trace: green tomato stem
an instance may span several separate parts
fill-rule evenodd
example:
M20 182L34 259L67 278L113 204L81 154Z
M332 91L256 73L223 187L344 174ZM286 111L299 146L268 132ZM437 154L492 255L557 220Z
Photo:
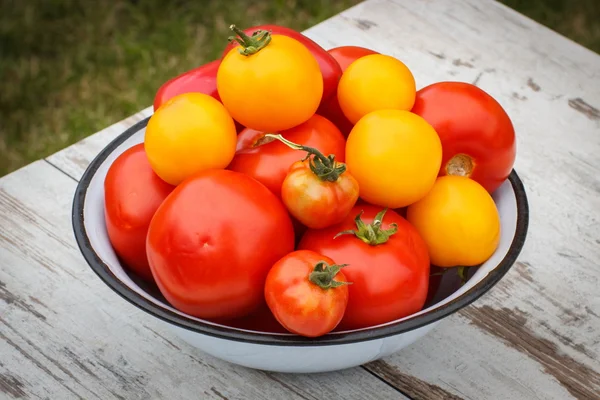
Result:
M242 47L238 50L241 55L248 56L256 53L268 45L271 40L271 32L264 30L259 30L253 33L252 36L248 36L244 31L232 24L229 28L237 35L228 37L228 42L236 42Z
M286 139L280 134L273 134L267 133L265 137L279 140L280 141L292 149L305 151L309 154L302 160L310 159L309 164L312 172L323 181L336 182L339 177L346 171L346 164L335 162L335 155L332 154L327 157L322 154L318 149L294 143ZM310 158L311 155L315 157Z
M379 212L376 216L371 224L365 224L361 218L363 211L360 212L355 218L356 230L349 230L343 231L334 236L334 239L340 236L348 234L353 235L367 244L374 246L386 243L392 235L396 233L398 229L397 223L392 223L388 229L381 229L382 221L387 209L386 208Z
M313 270L309 276L309 280L314 284L325 290L327 289L339 287L339 286L351 284L351 282L336 281L334 278L343 267L347 266L347 264L343 264L339 265L335 264L331 265L324 261L319 261L315 266Z

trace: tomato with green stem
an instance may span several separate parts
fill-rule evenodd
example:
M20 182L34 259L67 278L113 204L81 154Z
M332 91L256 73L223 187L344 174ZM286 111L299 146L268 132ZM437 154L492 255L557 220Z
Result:
M308 120L317 110L323 94L323 78L318 64L314 56L301 42L288 36L275 34L263 30L250 37L233 24L230 28L237 35L231 39L239 43L224 56L217 72L217 86L219 97L233 118L243 126L262 131L275 132L294 127Z
M338 62L331 52L326 50L314 41L296 30L282 26L269 24L250 27L243 30L244 33L251 37L259 35L262 31L268 31L274 35L282 35L290 37L297 40L305 46L315 58L319 66L323 80L323 90L322 103L330 97L334 95L337 89L337 85L342 73L342 71ZM228 52L238 44L234 39L228 44L223 53L222 57L226 56Z
M327 158L318 149L294 143L284 138L280 135L267 134L266 137L274 138L282 142L292 149L306 151L306 158L293 163L282 184L281 191L282 199L288 210L296 219L309 228L318 229L339 223L346 217L358 199L359 193L358 183L346 169L345 164L335 161L335 154L330 154Z
M337 265L329 258L312 251L302 250L290 253L285 256L275 263L268 273L264 290L266 303L279 323L289 331L307 337L316 337L324 335L335 329L343 317L349 297L348 287L349 283L341 269L346 265Z
M246 128L238 136L236 154L227 169L244 173L256 179L265 185L281 199L281 190L283 182L292 164L304 157L302 151L291 148L279 141L267 136L267 132ZM278 132L287 140L316 148L326 154L334 154L337 162L344 162L346 141L341 133L332 122L319 115L313 115L309 120L295 127Z
M359 204L354 207L346 219L340 224L321 229L309 229L304 235L297 248L305 250L310 250L331 258L335 263L346 262L350 264L344 268L345 277L353 283L349 287L349 300L344 317L338 328L342 330L357 329L381 324L405 317L421 310L425 302L428 289L430 265L427 245L418 232L408 221L393 211L367 204Z

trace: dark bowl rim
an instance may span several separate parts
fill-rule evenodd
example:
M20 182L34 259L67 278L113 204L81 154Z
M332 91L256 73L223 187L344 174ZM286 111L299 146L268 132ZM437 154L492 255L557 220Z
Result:
M93 177L101 165L114 150L134 134L146 126L151 117L147 117L126 130L109 143L91 162L80 179L75 192L72 209L72 223L76 242L84 258L91 268L107 286L126 300L138 308L161 320L187 330L222 339L257 344L277 346L315 346L340 345L385 338L420 328L440 320L471 304L495 285L508 271L516 261L524 245L529 225L529 208L525 188L514 168L508 178L514 190L517 204L517 216L516 231L507 253L497 266L483 279L459 297L439 307L420 315L392 324L353 332L325 335L318 338L307 338L296 335L284 335L247 331L201 322L166 309L146 299L131 289L116 277L93 249L85 229L83 212L87 190Z

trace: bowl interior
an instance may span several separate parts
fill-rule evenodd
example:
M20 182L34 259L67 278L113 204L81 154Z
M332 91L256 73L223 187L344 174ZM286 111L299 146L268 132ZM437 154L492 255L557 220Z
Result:
M284 337L297 335L259 332L230 327L190 316L175 309L156 291L152 290L125 270L110 243L104 220L104 179L111 164L120 154L130 147L143 141L145 129L146 120L130 129L108 146L92 163L80 183L74 204L74 227L77 240L87 261L108 285L122 295L127 292L126 299L158 317L180 325L184 322L185 327L195 329L212 328L224 335L232 331L244 332L254 337L266 334L270 339L275 336ZM373 332L380 328L399 327L395 332L413 329L441 318L473 301L490 288L513 264L522 247L527 229L527 207L526 198L520 182L514 173L493 195L501 218L501 238L497 250L484 264L470 270L468 281L463 286L458 285L456 276L446 279L446 275L456 275L454 271L445 274L443 279L438 279L438 286L432 292L424 309L417 313L398 320L377 326L354 331L334 332L319 339L335 336L349 338L361 331ZM77 225L82 220L78 216L83 217L79 232ZM76 209L83 206L83 213ZM410 324L402 324L409 321L415 321ZM490 280L491 275L497 276ZM81 201L77 201L78 195Z

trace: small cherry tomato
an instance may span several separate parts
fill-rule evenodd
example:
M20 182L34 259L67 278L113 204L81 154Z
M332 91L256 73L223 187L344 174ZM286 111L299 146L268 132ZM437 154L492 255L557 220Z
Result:
M279 135L268 134L267 137L272 137L277 139L293 149L306 151L308 153L304 160L298 161L292 165L283 182L281 190L282 199L288 210L294 217L306 227L316 229L322 228L339 223L344 219L358 200L359 190L358 183L346 170L346 165L337 162L334 155L326 157L317 149L293 143Z
M414 105L416 89L415 79L406 65L396 58L387 55L377 54L371 54L360 58L350 64L343 74L338 85L337 93L339 104L344 114L352 124L356 124L360 118L373 111L386 109L405 110L410 110Z
M443 151L441 175L458 175L468 177L480 183L491 194L508 178L516 158L516 139L513 125L507 113L495 99L483 90L472 84L460 82L438 82L418 90L413 111L431 124L437 132L441 140Z
M229 51L222 61L217 73L217 86L219 95L223 103L234 119L246 127L261 131L276 132L294 127L308 120L316 111L323 95L323 78L317 61L307 48L297 40L283 35L272 35L266 31L262 31L250 37L240 30L232 26L235 33L241 37L237 39L240 45Z
M261 182L280 198L282 184L292 164L302 159L306 154L302 151L293 149L273 138L266 136L267 132L262 132L246 128L239 134L236 154L228 168L251 176ZM328 155L332 153L337 161L344 162L345 144L345 139L335 125L325 118L314 114L308 121L290 129L279 132L283 137L291 142L298 143L318 149Z
M341 269L342 265L335 265L331 259L311 251L301 250L288 254L274 264L267 276L264 291L266 301L275 318L289 331L307 337L316 337L324 335L333 330L343 318L349 296L348 283Z
M441 162L442 152L440 140L434 129L422 118L408 111L394 110L380 110L369 113L356 124L348 137L346 145L346 164L349 171L359 183L360 197L370 203L391 208L405 207L423 197L432 187L438 174Z
M315 58L319 65L323 80L323 91L322 102L335 94L339 80L342 74L340 66L334 57L322 47L311 39L297 31L283 26L268 24L251 27L243 30L248 35L252 35L256 32L264 31L268 31L274 34L287 36L297 40L307 48ZM225 57L230 50L236 46L237 42L232 42L224 50L222 57Z
M147 238L147 255L154 278L161 292L170 304L182 312L201 318L224 320L241 317L257 310L264 302L263 288L268 271L275 262L294 249L294 233L292 224L284 204L263 185L246 175L228 170L213 169L201 171L180 184L160 206L151 221Z
M476 266L486 261L495 251L499 243L501 228L499 214L491 195L477 182L468 178L459 176L444 176L438 178L433 187L426 196L407 208L407 218L419 232L428 246L432 264L441 267L468 266Z
M108 237L117 255L123 260L125 267L130 269L149 282L153 280L146 254L146 238L149 225L151 220L159 206L175 187L160 179L152 169L149 163L144 149L144 145L140 143L130 148L117 157L110 167L104 180L105 210L105 217Z
M185 93L173 97L160 107L150 118L145 133L145 148L150 164L157 175L170 184L177 185L190 176L200 171L215 168L225 168L234 157L237 138L236 128L233 120L221 103L208 95L200 93Z
M426 299L428 287L430 263L426 244L412 225L392 210L386 210L369 204L362 204L354 207L349 216L340 224L317 230L309 229L300 242L298 249L310 250L331 258L336 263L349 263L343 269L344 275L352 284L348 286L349 292L349 299L345 314L338 328L342 330L356 329L378 325L405 317L421 310Z
M336 81L335 92L328 98L324 99L319 108L317 113L327 118L335 124L346 137L349 133L354 125L345 117L340 107L337 96L337 86L339 79ZM351 63L360 58L372 54L380 54L370 49L357 46L340 46L327 51L337 62L343 73Z

